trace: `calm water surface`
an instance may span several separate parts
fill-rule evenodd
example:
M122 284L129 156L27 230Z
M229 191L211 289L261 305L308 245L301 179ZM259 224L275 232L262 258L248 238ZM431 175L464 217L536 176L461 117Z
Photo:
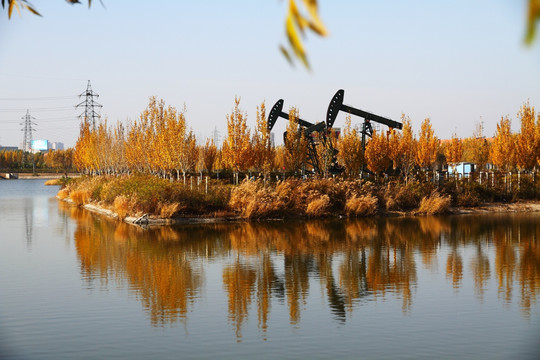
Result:
M138 359L205 358L233 359L244 358L388 358L537 359L540 354L540 216L535 214L413 218L344 221L285 222L169 227L145 230L91 214L55 200L56 187L45 187L42 180L0 181L0 359Z

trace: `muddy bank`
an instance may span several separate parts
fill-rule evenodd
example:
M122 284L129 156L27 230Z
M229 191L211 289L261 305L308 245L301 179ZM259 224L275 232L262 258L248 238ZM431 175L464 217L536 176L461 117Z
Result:
M249 219L231 214L210 215L203 215L190 217L186 216L170 218L161 218L154 215L145 214L139 217L127 216L122 219L113 211L100 205L91 203L81 206L89 211L112 218L120 220L130 224L139 225L154 225L158 226L163 225L188 224L208 224L247 221L282 221L282 218L272 219ZM521 201L514 203L486 203L477 207L465 208L460 208L452 207L445 215L485 214L510 213L523 213L540 212L540 201ZM389 212L381 213L372 217L407 217L426 216L424 215L417 215L413 212L401 212L395 211ZM73 206L77 206L70 198L62 199L58 198L59 200L67 202ZM346 219L347 217L343 215L336 215L334 218ZM310 217L299 217L299 219L313 219Z

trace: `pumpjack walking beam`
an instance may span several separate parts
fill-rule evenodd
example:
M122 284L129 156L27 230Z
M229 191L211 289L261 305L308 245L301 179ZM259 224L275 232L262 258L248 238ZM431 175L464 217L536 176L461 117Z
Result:
M364 158L366 142L366 135L371 137L373 133L373 129L371 123L373 121L388 126L389 128L401 130L403 126L402 123L365 111L343 104L344 94L344 90L342 88L336 92L329 105L327 112L326 122L327 128L331 128L335 121L339 111L343 111L360 117L364 119L362 127L362 155ZM362 170L364 169L364 165L362 165Z

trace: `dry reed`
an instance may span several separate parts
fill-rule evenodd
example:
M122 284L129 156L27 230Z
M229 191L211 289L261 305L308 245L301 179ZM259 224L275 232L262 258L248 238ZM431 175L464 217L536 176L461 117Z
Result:
M431 195L424 197L421 201L418 210L414 213L419 214L432 215L446 213L450 207L451 201L451 195L442 195L436 191L432 191Z
M131 202L129 198L123 195L116 197L113 203L114 210L120 219L124 219L129 214L131 207Z
M371 216L376 214L377 212L378 199L375 196L367 194L369 195L362 195L358 196L354 195L346 201L345 209L348 216Z
M77 206L81 206L89 202L90 196L89 192L85 190L76 190L71 192L70 191L69 197Z
M62 185L62 180L60 179L50 179L46 181L45 181L44 185L49 186L58 185Z

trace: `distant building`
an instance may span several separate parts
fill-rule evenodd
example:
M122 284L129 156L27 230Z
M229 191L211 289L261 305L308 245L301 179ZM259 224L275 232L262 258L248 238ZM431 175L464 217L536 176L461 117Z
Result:
M49 150L64 150L64 144L61 142L52 142L48 140L32 140L31 147L31 151L34 153L41 152L45 152Z
M474 163L466 162L462 162L460 163L459 163L453 167L452 166L448 166L448 173L450 174L454 174L454 170L456 175L457 174L461 176L465 176L475 171L475 165Z
M18 147L14 146L0 146L0 151L17 151L18 149Z
M55 150L64 150L64 144L61 142L53 142L49 144L51 145L50 149Z

